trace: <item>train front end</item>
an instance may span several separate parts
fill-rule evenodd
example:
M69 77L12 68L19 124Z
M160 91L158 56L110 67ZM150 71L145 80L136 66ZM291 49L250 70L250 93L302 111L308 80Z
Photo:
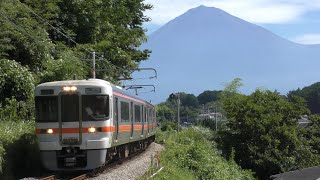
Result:
M110 97L112 94L112 88L104 81L91 79L93 80L85 80L63 81L52 82L41 84L35 88L36 122L36 132L38 139L42 162L46 169L55 171L82 170L90 170L104 165L106 158L107 148L111 147L111 115L110 111L111 103Z

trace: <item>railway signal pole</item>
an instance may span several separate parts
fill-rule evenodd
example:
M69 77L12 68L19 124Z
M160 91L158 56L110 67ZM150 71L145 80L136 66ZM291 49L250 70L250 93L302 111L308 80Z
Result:
M178 93L173 94L173 92L169 97L172 99L176 99L177 103L177 132L179 131L180 121L180 105L181 103L180 98L180 94Z
M96 54L95 56L96 53L94 52L92 53L93 57L92 64L93 68L92 66L93 70L92 68L92 76L94 80L96 77L96 70L95 66L96 66L95 62L95 58Z
M215 104L215 131L217 132L218 127L217 126L217 106Z

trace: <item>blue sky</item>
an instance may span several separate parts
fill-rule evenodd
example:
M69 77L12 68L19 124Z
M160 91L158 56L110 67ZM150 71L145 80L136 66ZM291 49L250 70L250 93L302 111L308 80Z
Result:
M154 9L146 12L146 15L152 18L152 21L144 25L148 30L148 34L153 32L166 23L190 9L202 5L219 8L233 15L252 23L256 24L265 28L280 36L295 42L306 44L320 44L320 0L145 0L145 2L153 5Z

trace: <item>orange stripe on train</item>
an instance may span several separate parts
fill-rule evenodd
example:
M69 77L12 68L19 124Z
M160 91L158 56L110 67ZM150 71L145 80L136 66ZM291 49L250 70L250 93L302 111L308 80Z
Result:
M103 127L95 127L97 132L115 132L116 129L115 126L107 126ZM78 128L62 128L62 134L72 134L79 133L80 129ZM45 129L36 129L36 134L47 134L47 129L52 129L53 131L52 135L53 134L58 134L59 132L59 128L49 128ZM125 131L131 131L131 126L129 125L122 125L124 126L119 126L119 130L120 132ZM134 130L142 130L142 125L134 125ZM82 128L82 133L89 133L88 129L91 127L85 127L87 128ZM144 128L145 129L156 127L155 125L145 125Z

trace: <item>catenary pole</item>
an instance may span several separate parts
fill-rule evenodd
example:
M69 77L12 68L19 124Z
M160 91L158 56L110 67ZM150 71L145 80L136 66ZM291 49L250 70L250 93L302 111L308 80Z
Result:
M94 80L96 77L96 70L95 65L96 67L95 60L95 55L96 57L95 52L91 53L93 54L92 67L93 65L92 74Z
M177 131L179 131L180 119L180 95L178 92L177 97L178 110L178 114L177 117L178 115L177 124Z

